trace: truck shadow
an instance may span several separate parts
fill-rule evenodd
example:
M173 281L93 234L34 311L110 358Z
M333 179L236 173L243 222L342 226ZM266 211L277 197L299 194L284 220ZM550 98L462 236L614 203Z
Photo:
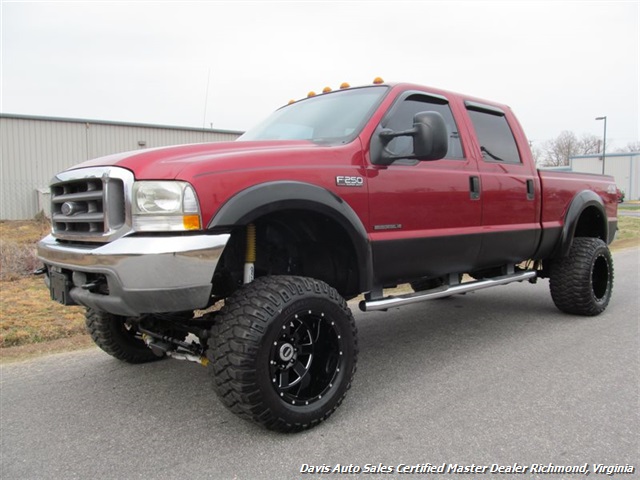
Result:
M387 406L395 392L405 391L417 382L436 384L443 377L478 363L489 349L494 356L511 355L514 348L525 339L529 344L541 342L555 331L568 328L577 322L595 320L565 315L554 309L546 284L535 286L511 286L398 308L387 312L355 313L359 334L359 350L358 371L344 405L322 426L300 435L285 436L265 430L238 418L223 407L216 397L208 369L191 363L167 360L139 366L123 364L105 356L100 358L101 368L93 374L95 382L102 385L101 399L119 412L118 416L139 422L139 412L145 412L162 421L155 427L173 435L189 432L239 439L277 438L282 439L304 436L315 438L317 433L353 421L354 413L360 422L370 411ZM411 401L418 402L423 394L417 389Z

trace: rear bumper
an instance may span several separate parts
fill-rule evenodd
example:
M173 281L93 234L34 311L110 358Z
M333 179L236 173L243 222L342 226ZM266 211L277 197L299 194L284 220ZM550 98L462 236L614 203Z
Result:
M123 237L105 245L72 245L59 242L51 234L38 243L38 257L49 269L68 275L73 284L70 289L70 297L81 305L119 315L138 316L147 313L189 311L207 306L210 299L213 275L223 250L229 238L228 234L220 235ZM97 279L108 287L87 288L87 283Z

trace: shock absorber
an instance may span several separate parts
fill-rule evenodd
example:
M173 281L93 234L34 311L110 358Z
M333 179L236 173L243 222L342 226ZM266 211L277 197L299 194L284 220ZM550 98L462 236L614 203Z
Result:
M244 272L243 283L247 284L253 281L255 274L255 268L254 264L256 260L256 229L254 224L249 224L246 229L246 250Z

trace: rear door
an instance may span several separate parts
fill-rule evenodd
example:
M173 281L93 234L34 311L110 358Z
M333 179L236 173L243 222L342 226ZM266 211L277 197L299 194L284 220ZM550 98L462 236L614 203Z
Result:
M467 101L465 105L476 135L477 143L472 147L477 158L480 177L482 202L482 242L480 254L481 263L486 266L499 265L507 262L514 263L530 258L536 249L540 233L539 215L540 191L540 182L529 152L518 148L515 135L520 136L521 144L526 141L521 133L515 117L509 112L493 106Z

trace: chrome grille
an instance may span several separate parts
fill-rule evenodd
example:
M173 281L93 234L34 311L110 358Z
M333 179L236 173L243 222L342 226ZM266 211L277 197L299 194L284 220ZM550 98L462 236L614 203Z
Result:
M67 240L107 242L129 230L127 220L130 218L126 192L130 192L134 177L129 171L115 167L105 167L73 170L61 173L51 183L51 205L53 234L57 238Z
M103 210L104 202L104 185L100 179L94 179L69 182L64 184L52 186L51 190L52 208L52 218L55 232L72 232L95 233L103 234L105 230L105 215Z

